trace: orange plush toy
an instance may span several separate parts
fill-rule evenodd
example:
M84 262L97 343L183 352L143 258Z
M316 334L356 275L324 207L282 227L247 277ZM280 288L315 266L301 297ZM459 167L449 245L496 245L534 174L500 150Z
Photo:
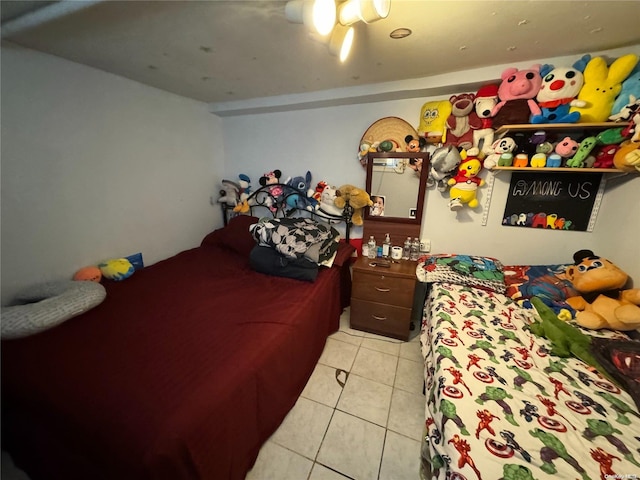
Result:
M580 250L574 254L575 265L567 266L566 275L580 295L568 298L567 303L577 311L576 320L578 324L586 328L593 329L606 328L623 331L630 331L640 327L640 288L624 289L629 277L626 273L607 259L597 256L591 250Z

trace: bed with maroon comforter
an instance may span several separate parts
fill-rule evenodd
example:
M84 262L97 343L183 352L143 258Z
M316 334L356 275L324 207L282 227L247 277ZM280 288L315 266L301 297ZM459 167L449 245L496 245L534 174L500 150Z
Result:
M238 217L227 226L208 235L200 246L141 270L125 281L105 283L107 297L101 305L56 327L30 337L2 341L2 446L33 479L243 479L253 464L263 442L276 430L305 386L321 354L327 336L339 328L339 317L350 295L349 259L353 248L342 243L331 269L322 266L314 283L257 273L250 267L249 252L254 243L246 228L255 218Z

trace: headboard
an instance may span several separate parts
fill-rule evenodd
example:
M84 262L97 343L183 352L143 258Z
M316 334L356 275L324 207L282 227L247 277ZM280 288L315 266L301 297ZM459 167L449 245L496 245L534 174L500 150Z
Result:
M352 224L353 207L347 204L339 215L333 214L323 210L319 203L308 197L306 193L296 188L285 184L277 183L264 186L254 191L243 201L235 206L227 202L221 203L224 226L233 217L237 215L246 214L259 217L270 216L274 218L289 217L307 217L317 219L330 224L345 224L345 238L348 243Z

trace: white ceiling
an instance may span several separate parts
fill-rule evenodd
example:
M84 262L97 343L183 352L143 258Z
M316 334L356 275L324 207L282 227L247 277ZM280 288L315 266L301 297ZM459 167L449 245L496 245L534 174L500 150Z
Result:
M329 54L326 46L310 38L304 26L287 22L284 13L285 1L212 0L206 1L108 1L98 2L1 2L3 40L59 56L181 95L209 103L227 102L418 78L491 65L585 53L640 44L640 5L637 0L625 1L514 1L392 0L389 18L367 25L357 24L354 50L345 64ZM397 27L411 28L413 35L403 40L390 39L389 33Z

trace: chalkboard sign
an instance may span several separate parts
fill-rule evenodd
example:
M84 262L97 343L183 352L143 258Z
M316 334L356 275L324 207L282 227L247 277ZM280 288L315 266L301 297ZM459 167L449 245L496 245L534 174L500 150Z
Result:
M546 172L542 171L533 173L513 172L503 219L503 225L534 228L545 228L559 230L591 231L599 205L601 197L599 193L602 178L602 174L570 172Z

